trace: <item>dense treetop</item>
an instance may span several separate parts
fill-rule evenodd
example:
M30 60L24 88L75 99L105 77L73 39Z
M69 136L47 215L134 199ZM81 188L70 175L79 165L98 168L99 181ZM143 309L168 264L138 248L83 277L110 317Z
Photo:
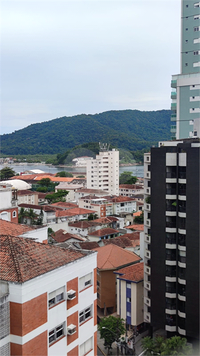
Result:
M155 144L160 140L165 140L170 139L170 110L150 111L125 110L123 111L110 111L99 114L89 115L84 114L71 117L64 117L44 122L31 125L23 129L16 131L11 134L7 134L1 135L1 150L2 154L10 155L29 154L45 154L63 153L76 146L92 142L106 142L117 148L123 148L132 151L141 150Z

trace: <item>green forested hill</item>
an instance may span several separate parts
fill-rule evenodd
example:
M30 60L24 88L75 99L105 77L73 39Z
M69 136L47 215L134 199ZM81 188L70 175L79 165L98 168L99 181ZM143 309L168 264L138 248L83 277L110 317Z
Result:
M84 114L71 117L64 117L36 124L33 124L23 129L13 132L15 133L1 135L1 150L2 154L10 155L27 154L38 154L47 153L45 154L61 153L78 145L91 142L106 142L117 148L121 148L128 149L132 151L136 150L140 150L155 144L160 140L170 139L170 110L150 111L125 110L123 111L110 111L93 115L86 115Z

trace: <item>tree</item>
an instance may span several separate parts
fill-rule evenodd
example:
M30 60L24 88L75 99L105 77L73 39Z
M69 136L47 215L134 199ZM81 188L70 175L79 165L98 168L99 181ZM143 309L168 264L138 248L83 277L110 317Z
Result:
M134 224L143 224L144 222L144 212L142 211L140 215L141 216L136 216L134 219Z
M65 190L58 190L58 192L52 194L48 194L45 196L45 200L46 198L49 204L50 204L61 201L66 202L66 199L64 198L69 192Z
M49 178L43 178L38 182L41 186L45 186L48 187L51 183L51 179Z
M73 177L73 174L69 172L63 171L59 172L56 174L56 177Z
M6 180L14 176L16 175L14 174L16 174L14 170L9 167L4 167L4 168L0 170L0 180L3 181L1 180Z
M137 177L133 176L132 177L132 172L124 171L126 172L121 173L119 179L119 184L135 184L137 180Z
M159 336L158 336L154 338L146 337L141 340L142 347L143 351L146 350L145 355L149 356L152 355L161 355L166 356L175 355L179 356L186 355L192 355L192 349L191 345L187 344L187 339L179 336L175 336L168 339L164 339L163 337Z
M98 215L96 213L92 214L92 213L88 215L88 220L94 220L98 218Z
M112 343L115 341L119 341L120 336L125 333L125 331L124 320L120 318L117 318L113 316L110 316L102 318L98 326L98 330L100 331L100 338L103 339L104 339L104 346L108 348L108 349L112 348Z

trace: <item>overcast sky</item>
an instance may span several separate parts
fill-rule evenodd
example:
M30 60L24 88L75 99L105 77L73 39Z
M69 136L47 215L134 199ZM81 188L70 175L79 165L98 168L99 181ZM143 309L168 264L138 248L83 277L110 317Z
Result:
M71 116L84 113L92 114L110 110L122 110L127 109L150 110L170 109L170 87L171 75L180 73L180 22L181 0L38 0L1 0L1 133L10 133L33 123L45 121L64 116Z

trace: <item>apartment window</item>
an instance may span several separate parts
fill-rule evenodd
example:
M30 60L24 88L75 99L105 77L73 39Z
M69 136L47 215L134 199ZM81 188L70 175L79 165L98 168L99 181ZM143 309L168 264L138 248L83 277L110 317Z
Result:
M50 345L62 337L65 333L64 334L65 323L63 323L53 329L49 332L49 345Z
M188 8L188 4L187 3L186 8Z
M127 302L131 302L131 298L127 298Z
M80 346L80 356L82 356L86 355L89 351L93 349L93 337L92 337L86 341L82 344Z
M200 51L194 51L194 53L193 51L194 55L199 55L200 53Z
M127 285L126 285L128 289L131 289L131 283L127 283Z
M13 211L12 216L13 218L16 217L16 211Z
M195 33L197 31L199 31L199 26L195 26L194 29Z
M185 42L188 43L188 40L186 38Z
M86 321L91 317L92 317L92 305L83 310L79 313L79 324L81 324Z
M80 278L79 281L80 291L83 290L89 286L92 285L92 272Z
M194 18L194 20L200 19L200 15L195 15Z
M185 66L188 66L188 63L185 63Z
M186 31L188 31L188 28L186 28Z
M200 3L198 2L199 3L194 3L194 8L196 8L200 7Z
M63 300L64 300L64 287L63 287L59 289L50 293L49 294L49 308L50 308L55 305L59 303Z

